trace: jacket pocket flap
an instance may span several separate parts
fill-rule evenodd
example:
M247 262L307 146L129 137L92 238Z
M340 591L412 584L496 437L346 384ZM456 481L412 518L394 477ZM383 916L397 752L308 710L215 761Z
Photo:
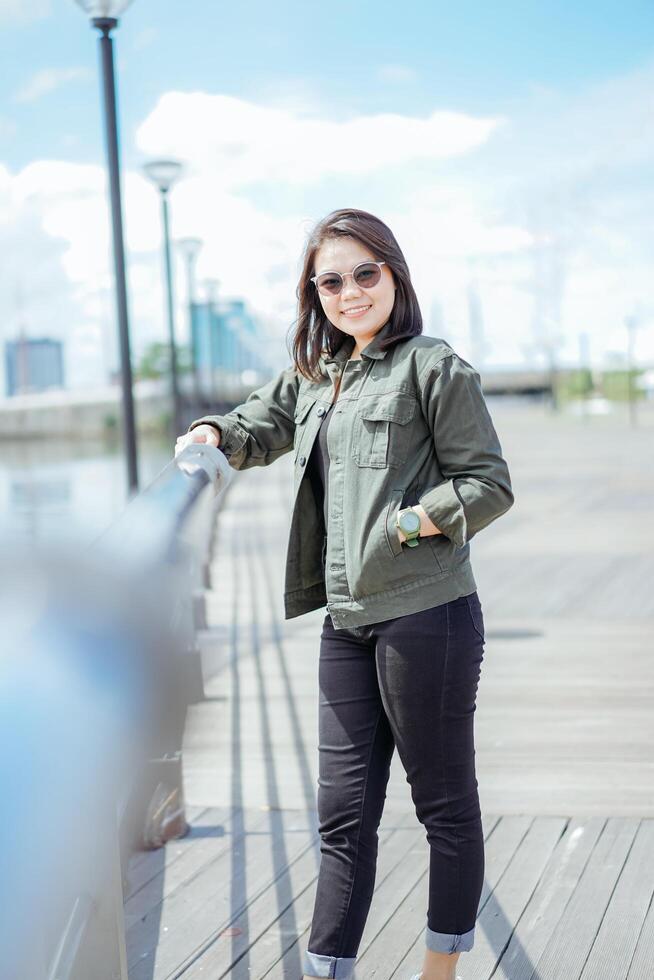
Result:
M309 399L296 406L294 418L296 425L302 423L316 400L314 397L313 399Z
M394 397L385 399L364 405L358 409L358 415L363 419L373 421L392 421L403 425L410 421L415 411L415 401L411 399Z

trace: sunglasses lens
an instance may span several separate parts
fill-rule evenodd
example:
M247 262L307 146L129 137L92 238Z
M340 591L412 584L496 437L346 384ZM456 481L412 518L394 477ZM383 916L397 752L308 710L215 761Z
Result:
M342 287L343 281L340 275L336 273L326 273L326 274L319 276L316 283L319 291L325 295L335 295L339 293Z
M381 277L381 271L378 265L372 263L368 264L363 264L358 267L354 275L355 282L361 287L364 288L375 286L379 281Z
M373 263L363 263L358 266L354 272L354 279L358 286L362 288L367 288L375 286L380 280L381 276L381 270L379 266ZM341 290L343 286L343 278L338 272L329 272L321 275L317 278L316 283L318 290L324 295L337 295Z

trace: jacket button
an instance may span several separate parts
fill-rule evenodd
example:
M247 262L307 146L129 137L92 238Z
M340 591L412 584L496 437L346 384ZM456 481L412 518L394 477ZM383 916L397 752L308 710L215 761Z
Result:
M320 406L319 408L318 406L317 413L315 413L319 416L323 416L324 415L326 410L324 406Z
M306 462L306 458L305 456L301 456L299 459L299 464L300 466L304 466Z

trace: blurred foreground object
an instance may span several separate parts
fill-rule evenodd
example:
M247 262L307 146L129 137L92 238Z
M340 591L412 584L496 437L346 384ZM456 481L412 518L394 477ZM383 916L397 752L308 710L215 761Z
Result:
M201 666L195 643L195 628L208 578L208 562L216 509L233 474L222 451L203 444L191 444L164 468L152 485L132 500L117 521L86 552L70 547L0 548L0 627L3 639L0 667L0 771L4 802L0 824L3 875L0 880L0 949L2 953L2 980L127 980L121 879L131 852L186 834L181 764L182 741L187 704L203 699Z

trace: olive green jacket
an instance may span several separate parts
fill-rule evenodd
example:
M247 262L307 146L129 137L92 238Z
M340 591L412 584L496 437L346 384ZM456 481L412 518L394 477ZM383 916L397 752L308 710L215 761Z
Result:
M226 415L210 415L194 420L188 429L207 422L220 428L221 445L232 467L238 470L271 463L291 450L294 455L293 509L286 560L284 598L286 620L326 605L336 629L364 625L417 612L473 592L477 588L469 558L469 543L475 534L508 510L514 501L508 468L481 389L479 374L442 339L419 335L380 351L380 342L391 329L388 321L355 360L349 360L355 339L347 334L333 357L321 357L322 381L309 381L291 364ZM330 463L326 567L323 573L324 519L305 468L322 419L334 396L334 380L343 375L327 436ZM410 503L420 503L441 534L421 536L417 548L400 542L395 525L397 511Z

